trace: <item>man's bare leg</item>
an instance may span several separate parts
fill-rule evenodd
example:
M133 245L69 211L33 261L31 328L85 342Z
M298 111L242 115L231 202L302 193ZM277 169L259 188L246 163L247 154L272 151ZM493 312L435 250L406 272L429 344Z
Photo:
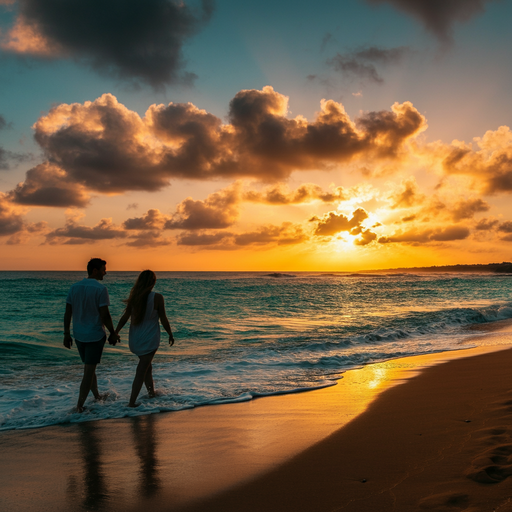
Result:
M83 412L84 408L84 404L87 397L93 386L94 381L96 384L95 388L97 393L97 384L95 371L97 364L84 364L84 372L82 381L80 387L79 396L77 404L77 412Z
M92 384L91 389L96 400L104 400L109 396L109 392L103 393L99 393L97 382L97 377L95 371L94 373L93 380Z

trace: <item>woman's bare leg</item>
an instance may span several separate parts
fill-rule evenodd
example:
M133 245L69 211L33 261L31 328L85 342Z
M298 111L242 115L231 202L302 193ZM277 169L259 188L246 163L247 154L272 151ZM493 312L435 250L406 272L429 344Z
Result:
M156 396L154 387L154 383L152 373L152 364L151 362L146 372L144 382L148 392L148 394L150 398L154 398Z
M138 396L140 392L142 385L146 379L146 375L148 371L151 367L151 363L156 351L139 357L139 362L136 370L136 374L132 386L132 391L130 399L128 406L135 407L135 403ZM152 380L152 374L151 376L151 382Z

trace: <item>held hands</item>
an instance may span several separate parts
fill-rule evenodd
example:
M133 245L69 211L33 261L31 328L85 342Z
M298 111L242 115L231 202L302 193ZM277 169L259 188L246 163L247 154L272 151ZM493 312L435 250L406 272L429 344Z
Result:
M121 342L120 337L120 335L114 332L113 332L109 335L108 340L109 344L115 346L116 344Z
M73 341L73 340L70 334L69 333L65 333L64 336L63 344L66 348L70 349L72 347Z

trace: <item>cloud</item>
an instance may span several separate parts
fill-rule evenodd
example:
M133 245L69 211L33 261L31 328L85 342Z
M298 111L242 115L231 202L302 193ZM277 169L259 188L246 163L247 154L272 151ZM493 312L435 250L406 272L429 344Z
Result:
M419 192L419 188L413 176L401 182L400 190L392 194L390 198L393 203L391 207L392 209L403 208L408 208L416 206L424 201L425 196Z
M5 236L11 237L5 242L9 245L16 245L24 242L33 234L40 233L46 229L47 223L43 221L35 223L28 223L22 218L27 210L12 203L7 195L0 192L0 237Z
M8 194L11 200L19 204L39 206L68 207L73 206L84 207L89 204L90 197L83 186L79 183L72 181L67 173L60 168L45 162L27 171L25 181L17 185L17 187Z
M180 234L177 238L177 245L200 246L211 249L227 250L231 250L242 247L270 247L292 245L303 243L309 238L300 225L284 222L280 226L270 225L261 226L253 231L238 234L229 232L201 233L187 232Z
M111 218L105 218L93 227L86 226L77 224L74 220L68 220L65 227L54 230L50 232L46 235L46 243L53 244L61 243L68 244L94 243L99 240L110 240L118 238L125 238L127 234L123 230L113 225Z
M466 239L470 234L468 227L458 226L449 226L447 227L441 227L423 230L414 229L403 232L399 232L393 235L379 238L378 242L382 244L397 243L403 243L415 245L426 244L434 242L445 242Z
M356 239L355 238L354 244L360 246L364 246L369 244L375 240L377 239L377 235L369 229L361 230L361 234L360 238Z
M181 2L170 0L111 0L107 2L100 0L65 0L18 0L18 16L13 27L6 33L1 42L4 51L36 57L57 58L72 58L100 72L120 78L144 82L156 87L178 83L190 83L196 75L184 71L185 64L182 53L183 44L208 22L213 12L213 0L202 0L200 9L194 9Z
M291 119L287 117L288 99L268 86L261 91L253 90L240 91L230 103L229 124L189 103L150 106L144 117L120 104L112 94L105 94L93 102L57 105L34 124L35 138L46 156L47 162L35 168L17 190L17 200L26 204L40 204L47 200L47 192L58 193L57 184L48 192L39 176L43 172L58 176L63 189L63 199L55 198L55 205L84 205L87 200L86 191L110 194L133 190L156 191L168 186L171 179L187 179L210 180L221 178L247 177L265 181L278 181L286 178L295 170L328 169L356 158L397 159L405 152L408 141L426 128L425 118L408 102L392 105L391 111L367 112L354 122L347 115L342 105L332 100L323 100L315 121L309 122L301 116Z
M239 246L260 245L268 245L272 244L283 245L292 245L302 243L308 238L300 225L294 225L289 222L285 222L280 226L275 226L271 225L259 227L256 231L239 234L234 236L234 243Z
M256 191L247 191L242 194L243 200L250 202L262 203L274 205L300 204L318 200L327 203L349 199L349 193L344 190L343 187L335 187L332 192L326 192L320 186L309 183L303 184L293 191L289 191L286 185L279 183L279 184L271 186L260 192Z
M461 200L456 203L451 213L454 221L458 221L472 218L476 213L485 212L489 210L490 208L489 204L479 198L473 198L466 200Z
M12 235L20 231L24 230L26 225L22 217L22 213L13 206L4 194L0 193L0 236Z
M177 212L165 224L164 229L184 229L188 230L211 229L219 229L226 228L235 223L239 215L239 210L237 206L240 200L239 185L235 185L209 195L204 201L194 199L189 197L180 203L177 208Z
M493 219L486 218L482 219L475 225L475 229L481 231L492 231L498 226L499 222L497 219Z
M223 231L225 232L207 233L187 232L180 234L177 238L177 245L194 246L212 246L217 245L224 240L233 237L232 233L227 232Z
M386 48L380 48L375 46L371 46L355 51L339 53L334 57L328 60L327 64L337 71L348 77L356 77L360 79L379 84L384 83L384 79L379 75L376 65L399 64L410 51L408 47Z
M351 220L345 215L332 212L327 213L323 218L313 217L309 222L318 222L314 233L317 236L331 236L342 231L346 231L356 235L362 232L361 223L368 218L368 214L363 208L359 208L353 212Z
M443 0L439 1L425 0L366 0L371 4L378 4L387 3L400 10L411 15L422 22L427 29L443 42L450 42L452 38L453 26L456 22L463 22L468 21L476 15L484 11L485 4L492 0Z
M158 247L170 245L173 241L171 239L163 237L160 231L144 231L130 237L129 241L125 244L128 246L141 248L148 247Z
M498 225L498 231L504 232L507 233L512 233L512 221L506 221Z
M6 170L10 169L9 161L14 161L17 163L28 160L31 156L12 152L4 149L1 145L0 147L0 170ZM12 123L7 123L4 117L0 114L0 131L7 129L12 128Z
M431 150L441 158L444 172L449 175L468 175L474 179L473 187L480 189L485 194L512 193L512 132L508 126L501 126L495 131L487 131L482 138L474 138L474 144L478 149L474 149L472 144L467 144L457 141L448 146L440 145L436 146L430 146Z
M157 209L151 209L141 217L127 219L123 224L123 228L127 230L143 230L162 229L167 221L169 220L169 217L164 215Z

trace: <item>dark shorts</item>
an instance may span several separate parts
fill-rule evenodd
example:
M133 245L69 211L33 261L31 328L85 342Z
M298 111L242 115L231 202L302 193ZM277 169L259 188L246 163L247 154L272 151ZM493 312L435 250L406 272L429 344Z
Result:
M85 364L96 364L100 363L101 358L103 350L106 340L106 335L101 340L94 342L81 342L75 339L76 344L82 361Z

